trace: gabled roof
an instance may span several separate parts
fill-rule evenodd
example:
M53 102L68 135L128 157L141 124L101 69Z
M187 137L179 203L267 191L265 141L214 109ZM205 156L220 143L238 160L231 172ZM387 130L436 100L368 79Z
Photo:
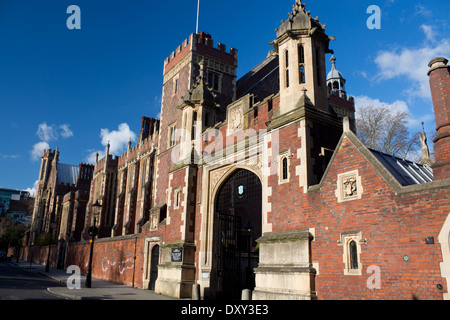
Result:
M403 194L423 191L428 189L441 188L446 188L450 187L450 180L444 180L434 181L432 171L429 166L419 164L406 160L395 157L367 148L356 136L352 131L345 129L325 172L319 184L310 187L308 191L312 191L319 190L327 176L336 156L339 152L344 139L347 139L377 172L383 179L393 190L397 194Z

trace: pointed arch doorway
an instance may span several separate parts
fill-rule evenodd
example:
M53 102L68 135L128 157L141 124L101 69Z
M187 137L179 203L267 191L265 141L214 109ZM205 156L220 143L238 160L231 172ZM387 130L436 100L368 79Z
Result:
M262 186L259 177L251 171L243 169L237 169L224 181L216 193L215 204L215 216L217 223L217 231L215 235L215 246L217 254L217 293L219 298L232 299L239 299L243 289L254 289L255 283L253 269L258 266L259 258L256 241L261 235L262 229Z

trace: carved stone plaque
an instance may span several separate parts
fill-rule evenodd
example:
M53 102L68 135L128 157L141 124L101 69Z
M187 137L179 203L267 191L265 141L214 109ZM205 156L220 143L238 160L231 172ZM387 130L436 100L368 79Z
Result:
M337 183L337 188L335 193L337 198L338 198L338 202L341 202L353 200L360 199L363 193L363 189L361 183L361 178L358 173L358 170L354 170L349 172L338 174Z

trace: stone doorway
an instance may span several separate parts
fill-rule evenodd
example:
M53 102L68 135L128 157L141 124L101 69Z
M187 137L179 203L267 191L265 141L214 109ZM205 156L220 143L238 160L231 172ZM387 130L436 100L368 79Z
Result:
M158 273L159 255L160 248L159 245L154 245L151 251L150 276L149 287L149 290L154 290L155 288L155 284L158 277Z
M158 266L160 258L159 254L160 250L160 237L147 237L144 241L144 254L143 283L143 287L147 289L154 290L155 282L157 278L158 274L157 275Z
M217 193L215 201L215 218L217 229L214 241L217 260L216 272L217 280L217 297L228 299L238 299L243 289L253 290L255 286L255 275L253 270L258 266L259 254L256 240L261 236L262 228L262 187L259 177L251 171L243 169L237 169L223 182Z

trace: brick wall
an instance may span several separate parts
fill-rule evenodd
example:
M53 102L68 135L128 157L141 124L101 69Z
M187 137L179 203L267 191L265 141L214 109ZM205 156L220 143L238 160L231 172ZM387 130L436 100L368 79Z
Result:
M94 244L94 251L92 263L92 277L125 284L130 286L141 287L143 274L143 239L135 236L121 237L96 240ZM82 274L86 274L88 269L89 254L90 244L87 242L73 244L68 247L66 255L66 267L70 265L78 265Z
M273 231L314 228L314 240L311 244L312 261L319 269L315 279L318 299L442 299L442 293L447 291L445 279L440 276L439 263L442 259L439 245L436 240L445 219L450 211L448 189L435 189L420 193L397 195L378 173L356 149L350 141L344 140L319 190L305 194L295 187L287 188L272 188L272 211L269 215L269 221L273 226ZM343 247L337 244L343 231L361 231L362 238L367 239L367 243L361 246L362 275L344 275ZM363 190L362 199L339 203L335 194L338 174L357 169L361 177ZM380 271L381 280L380 289L369 289L366 282L373 273L366 273L369 266L376 266ZM434 236L435 244L425 244L424 238ZM406 255L411 259L407 262L402 258ZM444 285L442 291L437 288L438 284Z

